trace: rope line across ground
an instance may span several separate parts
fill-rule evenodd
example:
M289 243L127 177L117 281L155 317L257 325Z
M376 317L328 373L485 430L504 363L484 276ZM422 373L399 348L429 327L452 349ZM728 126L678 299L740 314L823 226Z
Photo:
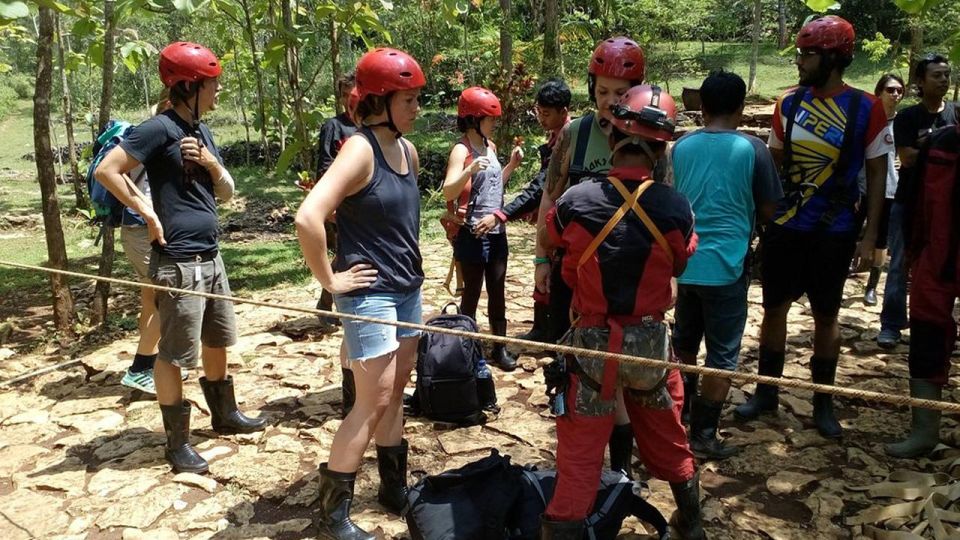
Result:
M677 369L682 372L728 379L742 383L755 383L810 391L872 402L937 410L950 413L960 413L960 403L913 398L905 395L894 395L864 390L737 372L628 355L547 343L532 342L515 338L436 327L413 323L385 320L370 317L267 302L234 296L227 296L114 278L11 262L0 260L0 265L11 267L109 283L134 288L147 287L158 291L192 295L212 299L216 299L292 312L388 325L427 332L442 334L521 347L528 349L533 346L540 350L601 359L609 358L624 363L656 368ZM58 365L49 367L0 382L0 387L6 387L38 375L76 364L80 361L76 359Z

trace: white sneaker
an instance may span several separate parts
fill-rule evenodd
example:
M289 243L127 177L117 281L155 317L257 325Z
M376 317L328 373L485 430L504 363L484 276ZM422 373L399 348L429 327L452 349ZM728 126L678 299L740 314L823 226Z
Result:
M153 370L150 369L134 373L128 369L121 381L122 385L150 394L155 395L156 393Z

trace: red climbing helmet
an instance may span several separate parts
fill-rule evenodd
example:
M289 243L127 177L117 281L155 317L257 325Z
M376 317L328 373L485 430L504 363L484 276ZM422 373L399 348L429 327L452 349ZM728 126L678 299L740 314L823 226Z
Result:
M629 89L612 108L613 126L622 133L643 139L667 142L672 140L675 129L676 109L674 99L658 86L644 85L638 85Z
M810 48L836 51L847 57L851 57L854 51L855 33L853 26L846 20L838 16L828 15L810 21L801 28L796 40L796 48Z
M180 82L196 82L204 79L218 77L222 71L222 66L216 55L209 49L199 44L188 42L174 42L165 47L160 53L159 68L161 79L165 87L171 87Z
M358 101L362 101L368 95L384 96L396 91L417 89L423 87L426 83L425 77L417 61L410 55L400 50L389 48L378 48L364 54L360 59L356 68L356 86L358 93Z
M502 109L500 101L495 94L489 90L478 86L465 89L461 94L458 101L458 117L462 118L471 116L476 117L485 117L489 116L498 117L502 116Z
M588 69L588 73L595 76L602 76L639 82L643 81L645 73L645 59L643 51L637 43L629 38L620 36L609 38L599 43L592 55Z

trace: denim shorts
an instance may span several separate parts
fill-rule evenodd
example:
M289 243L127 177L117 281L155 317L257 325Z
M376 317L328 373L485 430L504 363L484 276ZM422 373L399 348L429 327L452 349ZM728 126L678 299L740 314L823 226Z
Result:
M699 354L701 340L706 340L706 355L705 366L712 368L733 371L737 369L742 338L747 317L748 287L749 283L745 273L736 282L727 285L715 286L680 284L675 308L675 323L673 329L673 345L678 354L695 357Z
M421 292L419 288L407 293L373 293L357 295L333 295L337 309L340 313L372 317L380 319L418 324L422 322L422 313ZM361 361L380 357L396 351L399 346L399 340L404 338L419 337L420 331L388 325L343 319L344 340L346 344L348 359Z

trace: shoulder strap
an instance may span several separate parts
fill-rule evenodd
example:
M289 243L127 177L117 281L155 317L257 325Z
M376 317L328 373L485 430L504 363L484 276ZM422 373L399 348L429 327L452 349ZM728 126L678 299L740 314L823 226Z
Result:
M829 198L829 205L823 213L817 223L819 228L823 229L831 227L836 219L846 207L855 202L850 200L847 177L851 163L851 156L855 141L860 107L863 97L863 92L858 89L854 89L848 109L845 129L837 161L833 165L832 174L835 184L827 194Z
M847 112L847 119L842 142L838 159L834 166L834 175L845 175L850 164L850 155L854 145L861 101L863 97L863 92L857 89L853 89L850 105Z
M577 139L572 162L571 165L582 169L588 146L594 120L594 113L589 113L580 119L578 126Z
M643 208L634 202L632 208L654 238L665 254L672 266L674 260L674 254L667 241L659 229ZM618 178L610 177L611 181L621 194L625 196L628 192L626 188ZM650 187L655 182L652 180L648 180L640 187L645 190L644 186Z
M784 147L782 163L782 167L783 175L789 185L792 181L789 176L792 163L792 132L795 122L795 118L800 106L807 91L807 87L799 86L791 96L791 102L786 116L787 122L784 133ZM783 104L781 100L781 109Z
M624 202L617 210L598 234L591 242L578 260L577 268L582 267L593 255L603 241L628 212L632 209L638 216L654 237L656 241L665 252L672 265L673 255L666 240L644 210L638 205L638 201L643 192L654 184L654 180L647 180L633 193L629 192L619 179L610 176L609 179L624 198Z

